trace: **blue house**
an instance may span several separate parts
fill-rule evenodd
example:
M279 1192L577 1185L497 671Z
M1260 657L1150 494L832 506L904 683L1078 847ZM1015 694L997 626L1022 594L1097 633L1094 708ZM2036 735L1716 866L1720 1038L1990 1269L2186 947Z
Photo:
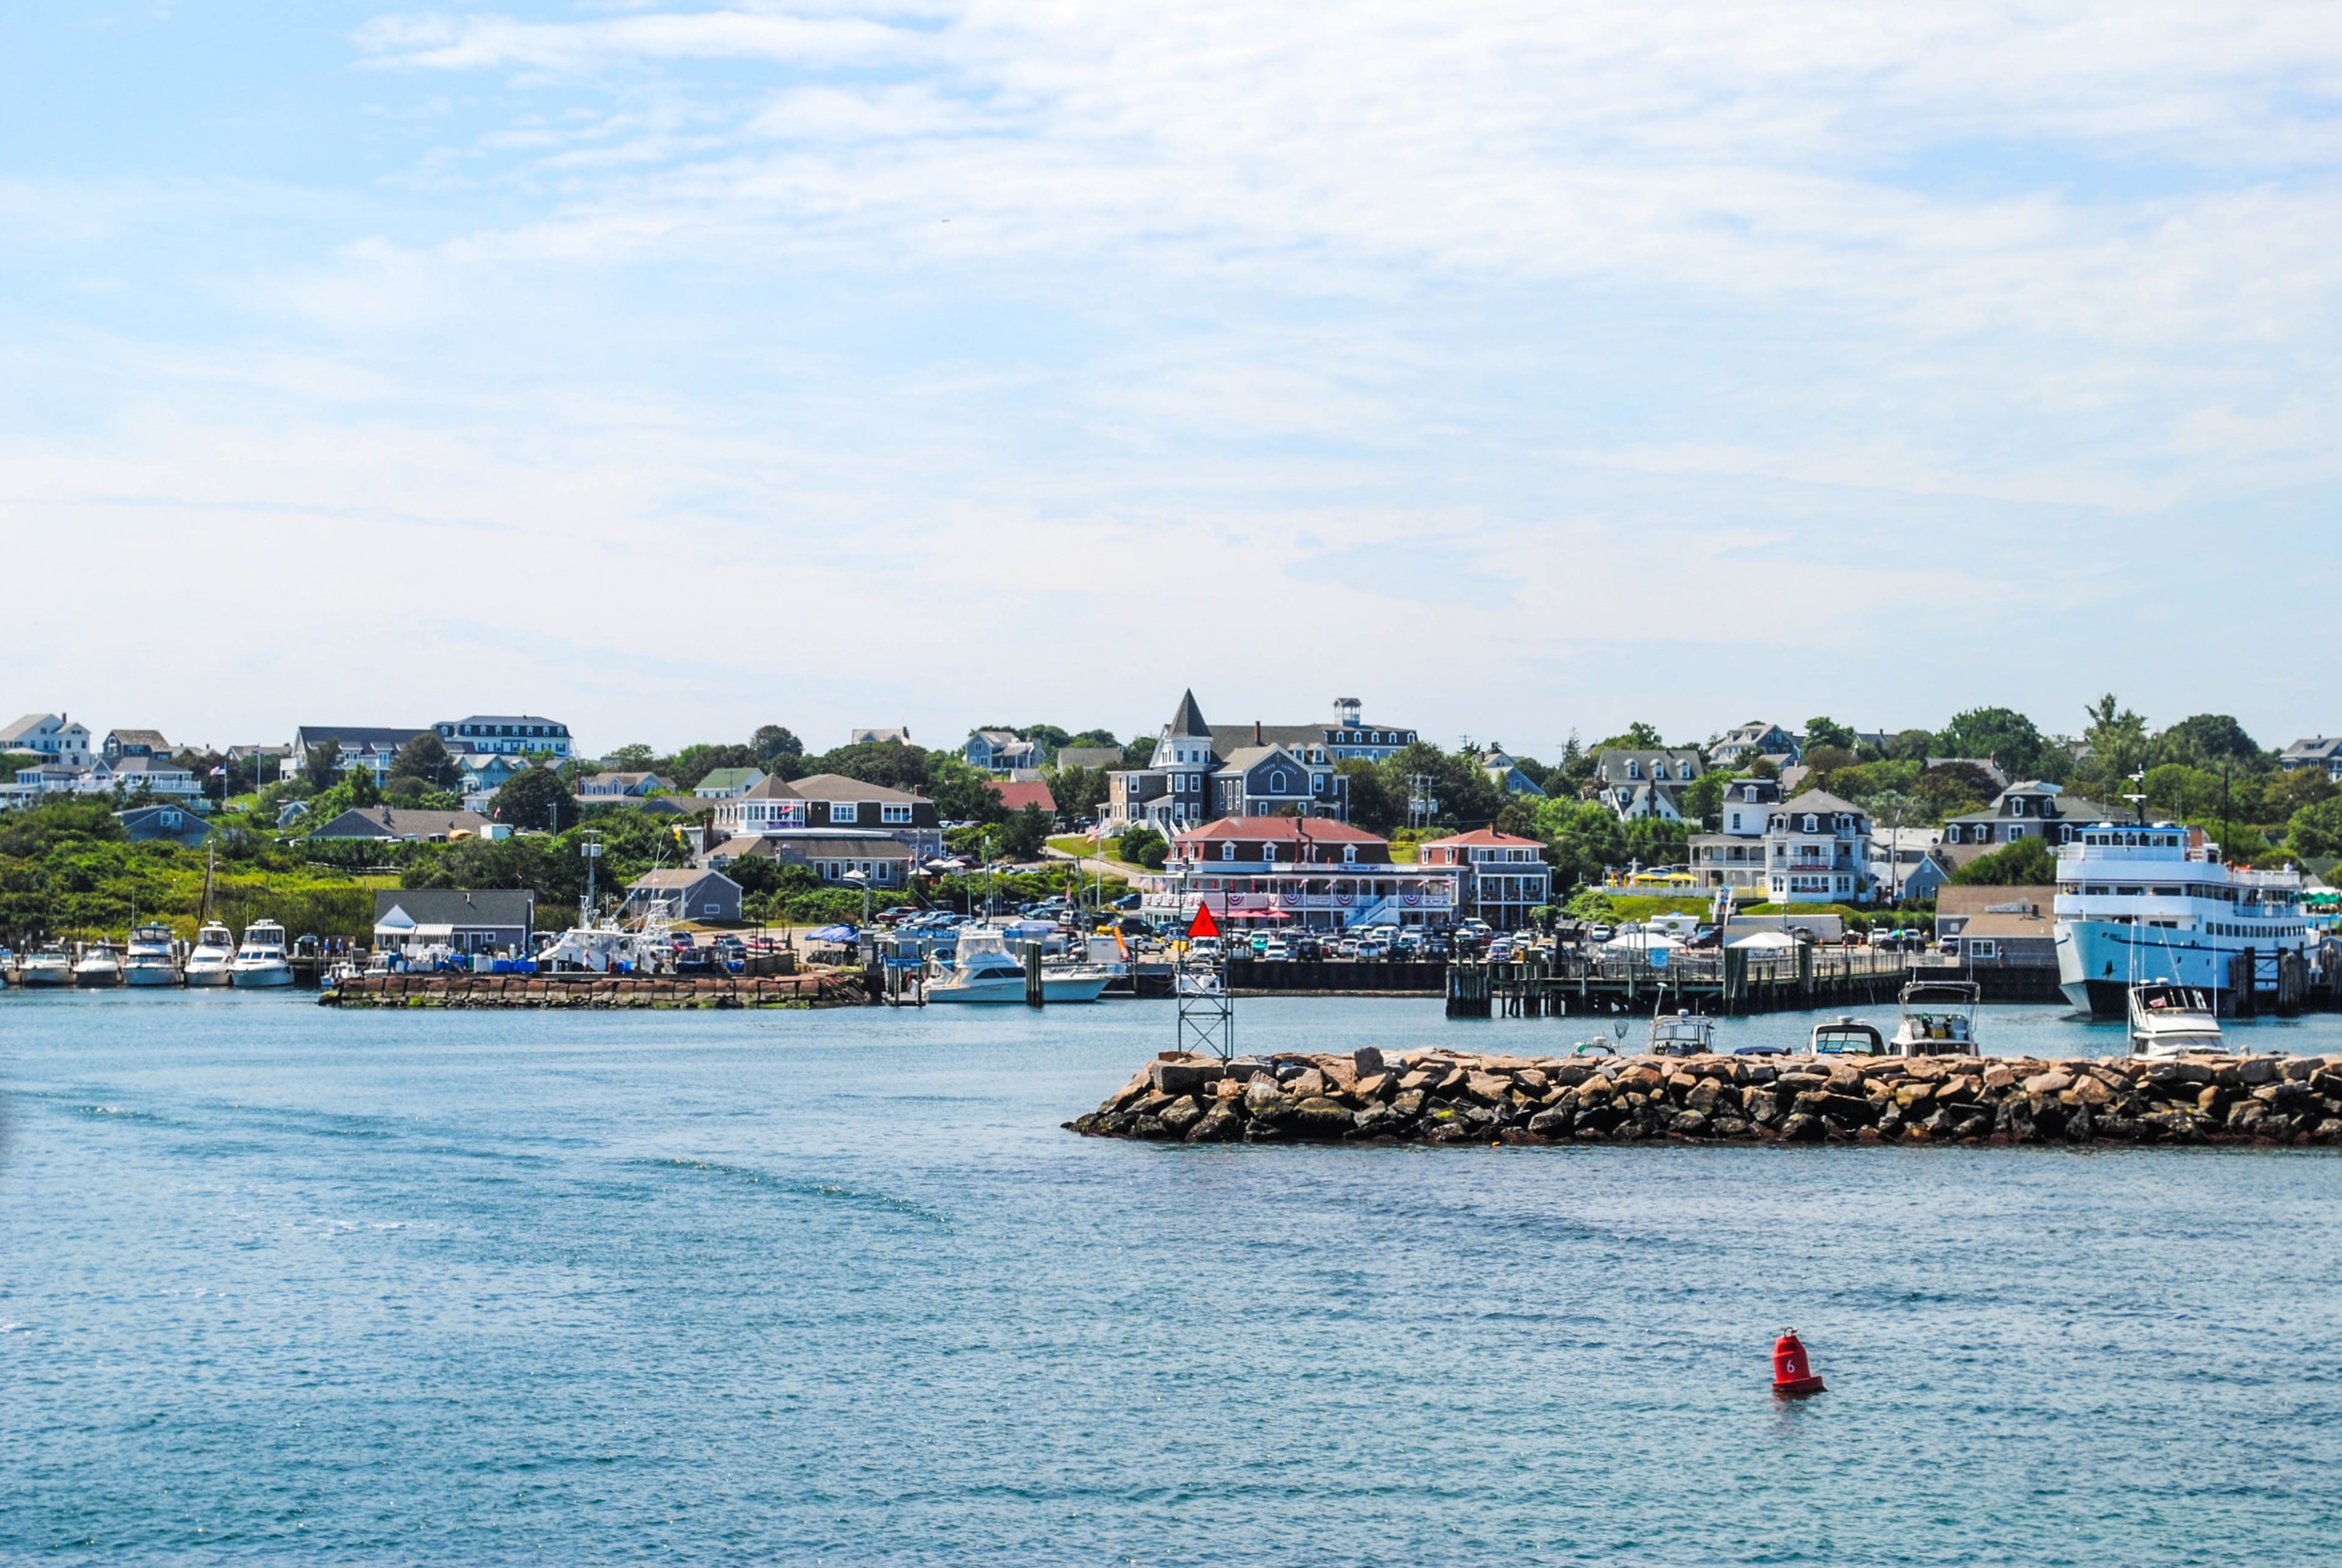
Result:
M114 813L132 841L169 840L191 847L200 844L210 832L210 824L201 815L191 809L176 805L152 805L130 808Z

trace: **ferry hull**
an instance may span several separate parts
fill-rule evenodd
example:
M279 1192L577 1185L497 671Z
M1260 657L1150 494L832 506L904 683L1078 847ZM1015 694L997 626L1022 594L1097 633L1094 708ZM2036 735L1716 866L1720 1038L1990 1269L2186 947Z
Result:
M2214 995L2223 1015L2232 1009L2230 964L2245 946L2206 939L2200 933L2093 920L2060 920L2055 935L2061 990L2070 1004L2097 1020L2126 1021L2129 984L2173 983L2201 987ZM2258 952L2261 958L2300 948L2300 942L2289 939Z

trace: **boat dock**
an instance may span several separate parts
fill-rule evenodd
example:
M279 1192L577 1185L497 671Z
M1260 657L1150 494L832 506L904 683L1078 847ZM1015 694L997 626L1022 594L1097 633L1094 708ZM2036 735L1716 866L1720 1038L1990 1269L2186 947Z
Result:
M1447 1017L1517 1017L1626 1015L1685 1009L1715 1017L1894 1002L1906 983L1918 975L1908 955L1868 949L1837 950L1803 944L1778 956L1728 949L1720 952L1673 953L1667 963L1654 966L1640 955L1532 953L1521 960L1502 963L1466 961L1449 965L1446 979Z

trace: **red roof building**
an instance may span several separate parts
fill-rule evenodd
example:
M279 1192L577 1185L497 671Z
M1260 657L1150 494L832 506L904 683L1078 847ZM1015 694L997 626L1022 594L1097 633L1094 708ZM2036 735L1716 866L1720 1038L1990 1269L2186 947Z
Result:
M1336 931L1357 925L1444 926L1455 919L1460 874L1450 869L1393 862L1388 840L1327 817L1226 817L1191 828L1175 840L1162 880L1144 899L1143 908L1149 917L1184 923L1199 904L1210 906L1224 923L1281 925Z
M1484 828L1421 843L1420 853L1426 865L1458 868L1463 872L1462 898L1466 911L1500 931L1514 931L1528 925L1530 910L1550 903L1551 872L1545 859L1544 846L1537 840Z
M1012 813L1020 811L1028 806L1037 807L1044 813L1053 816L1058 808L1046 781L1035 779L1027 781L991 780L990 786L1001 800L1004 809Z

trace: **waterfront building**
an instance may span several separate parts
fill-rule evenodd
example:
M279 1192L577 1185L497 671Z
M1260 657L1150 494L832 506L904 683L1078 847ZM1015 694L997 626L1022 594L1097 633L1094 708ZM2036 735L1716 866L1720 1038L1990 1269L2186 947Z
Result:
M720 839L702 856L702 865L718 870L743 857L765 858L779 864L809 867L826 883L844 883L848 873L858 872L865 884L874 890L896 891L906 886L918 861L910 848L893 835L874 830L806 828L787 829Z
M742 920L743 887L714 868L680 868L655 869L629 884L619 915L639 917L649 913L653 903L663 901L670 904L674 917L680 920L736 922Z
M1269 816L1290 809L1307 816L1347 821L1348 781L1336 769L1342 725L1290 726L1209 726L1190 690L1163 729L1148 768L1114 770L1109 776L1108 825L1115 830L1139 824L1154 825L1170 836L1190 825L1229 817ZM1359 726L1358 735L1392 736L1403 732ZM1355 745L1368 749L1376 744L1358 738Z
M846 828L858 833L871 831L902 843L913 860L922 863L942 854L941 820L933 803L913 793L836 775L815 775L789 782L768 776L736 795L716 803L711 837L717 840L797 831Z
M1823 792L1810 791L1774 808L1768 814L1766 837L1766 894L1772 903L1869 903L1871 897L1869 818L1862 808Z
M1362 925L1446 926L1457 920L1463 868L1392 861L1388 840L1335 820L1305 817L1227 817L1188 828L1174 839L1163 873L1143 879L1142 912L1157 923L1185 922L1204 904L1233 930L1252 924L1333 931Z
M557 761L569 758L572 741L567 726L538 715L473 715L461 719L440 722L433 727L445 749L452 755L490 753L549 755Z
M522 889L401 888L377 890L375 895L374 945L377 950L414 953L438 945L463 954L499 952L518 955L529 952L534 930L535 891Z
M93 760L88 729L63 714L36 713L20 716L6 731L0 731L0 753L31 754L46 763L84 768Z
M1500 931L1515 931L1528 925L1531 911L1550 903L1551 875L1541 842L1484 828L1423 842L1419 852L1424 865L1458 869L1461 912L1479 919Z

